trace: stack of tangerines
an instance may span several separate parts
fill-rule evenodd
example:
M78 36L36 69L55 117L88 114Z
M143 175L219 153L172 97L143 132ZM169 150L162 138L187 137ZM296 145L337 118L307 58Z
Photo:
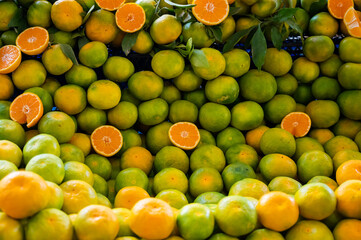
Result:
M0 239L110 239L125 240L148 239L176 239L317 240L361 240L361 86L359 79L361 72L361 42L360 1L344 0L139 0L135 1L113 0L17 0L0 1ZM284 41L298 34L305 35L300 56L282 49Z

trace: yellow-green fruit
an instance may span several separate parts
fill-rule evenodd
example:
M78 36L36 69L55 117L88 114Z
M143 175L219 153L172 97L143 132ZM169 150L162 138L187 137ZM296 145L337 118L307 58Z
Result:
M317 63L310 61L308 58L304 57L300 57L295 60L292 67L292 73L295 78L300 82L303 83L307 83L311 82L316 79L319 75L320 73L320 69Z
M353 120L361 120L361 114L358 110L361 106L361 91L359 90L347 90L349 91L344 91L338 96L337 101L338 104L340 108L341 112L344 116Z
M134 66L132 62L126 58L118 56L113 56L108 58L103 66L103 72L106 78L112 81L117 82L126 82L130 76L134 73Z
M221 104L230 104L234 102L238 98L239 92L239 86L237 82L233 77L227 76L220 76L212 80L206 82L205 89L205 93L208 100Z
M84 89L77 85L69 84L61 87L57 89L54 95L54 102L56 107L60 110L70 115L74 115L79 113L83 111L86 107L87 106L86 93Z
M135 43L132 47L131 50L132 50L137 53L142 54L146 54L150 52L153 49L154 43L150 35L147 31L141 30L140 31L138 35ZM154 0L150 0L152 1Z
M222 130L228 126L231 120L231 115L230 111L226 106L216 103L208 102L201 107L199 111L199 121L202 127L207 130L213 132L218 132Z
M186 44L189 39L192 38L192 44L193 42L195 48L205 48L210 47L213 43L215 39L210 37L207 32L206 26L203 24L199 22L189 22L189 23L184 24L182 34L183 38L183 42Z
M57 75L61 75L68 71L73 65L73 63L63 52L59 44L55 44L57 45L53 45L45 51L42 55L42 61L46 69L50 74Z
M25 90L32 87L38 87L42 85L45 81L47 74L46 69L45 69L43 64L40 62L36 60L24 60L19 66L12 74L12 79L14 84L18 89ZM27 79L26 81L24 80Z
M330 77L337 77L338 71L338 70L341 66L343 63L339 56L335 54L333 54L330 58L325 61L320 63L319 65L320 69L322 75Z
M341 86L346 89L350 90L357 89L361 89L361 85L359 80L358 82L358 77L361 72L361 64L357 63L347 62L340 67L338 71L338 80Z
M277 88L277 84L275 78L271 74L264 71L252 69L245 74L239 79L240 91L241 94L245 99L254 101L258 103L263 103L269 101L276 94Z
M306 113L310 116L311 120L312 126L318 128L328 128L335 124L336 124L339 119L340 115L340 111L339 107L336 102L335 102L331 100L316 100L318 101L313 101L309 103L306 107Z
M79 59L82 64L91 68L97 68L101 66L107 61L108 57L108 50L106 46L103 42L97 41L93 41L84 45L79 51Z
M274 76L276 77L285 75L287 73L291 70L293 61L291 56L287 51L283 50L284 49L279 50L276 48L268 48L266 52L264 64L262 67L263 69L264 70L270 73Z
M226 67L224 73L226 75L228 75L232 77L237 78L247 73L250 67L250 58L249 54L245 51L241 49L232 49L232 50L223 54L224 57L226 62Z
M7 119L1 119L0 122L0 140L8 140L16 144L21 148L24 146L25 142L25 132L22 126L18 123L14 121Z
M150 34L155 43L162 45L170 43L174 41L181 35L182 31L182 25L177 19L175 16L168 14L163 14L163 15L155 20L152 24L150 28Z
M8 24L9 24L13 17L16 13L18 9L18 8L15 2L11 1L2 1L0 4L0 32L9 30Z
M134 96L140 100L144 101L152 99L159 97L163 90L164 83L163 82L162 78L161 78L153 72L149 71L139 71L141 72L137 72L130 77L128 81L128 86L130 91Z
M65 78L67 83L70 84L74 84L84 88L88 88L91 84L97 80L97 76L95 71L93 69L80 64L78 65L73 65L73 66L70 70L65 73Z
M133 126L137 120L138 118L138 113L137 108L133 103L125 101L121 101L117 106L111 109L107 112L108 122L119 129L127 129Z
M178 76L183 72L185 64L184 59L177 51L171 50L163 50L158 52L154 55L152 59L151 64L153 71L161 77L165 79L169 79L174 78Z
M233 107L231 111L232 115L231 125L236 128L242 131L246 130L250 130L255 128L259 126L262 122L264 117L264 112L262 108L257 102L251 101L244 101L242 102L237 104Z
M154 125L158 124L162 122L166 119L168 115L169 109L168 105L166 101L160 98L156 98L151 100L141 103L138 108L138 112L139 122L145 125Z
M280 128L269 128L262 136L260 142L260 146L261 150L265 155L273 153L278 153L283 154L289 157L293 156L296 150L296 143L294 138L292 134L291 134L287 131Z
M311 36L306 39L304 44L303 51L303 52L307 58L311 61L316 62L321 62L325 61L333 55L335 48L335 46L331 38L326 36Z
M346 62L361 63L361 55L359 51L358 50L360 49L361 45L361 40L357 38L353 37L346 37L340 42L339 49L339 55L342 61Z
M330 15L329 13L325 12L320 12L315 15L311 18L309 22L309 27L308 25L310 35L323 35L327 36L331 38L337 34L339 28L339 24L337 20Z
M36 1L32 4L31 4L27 12L27 20L29 25L32 26L39 26L45 28L46 28L50 27L51 23L51 16L50 16L52 4L48 1Z
M203 48L197 52L194 51L190 59L191 64L194 71L197 75L206 80L210 80L215 78L222 74L224 71L226 66L226 62L225 59L222 54L218 50L211 48ZM203 59L204 57L207 59L207 63L202 62L201 65L199 59L199 58Z
M95 108L104 110L109 109L114 107L119 103L121 96L121 90L119 86L115 83L109 80L99 80L97 81L96 81L90 85L87 91L87 99L90 105L94 107Z

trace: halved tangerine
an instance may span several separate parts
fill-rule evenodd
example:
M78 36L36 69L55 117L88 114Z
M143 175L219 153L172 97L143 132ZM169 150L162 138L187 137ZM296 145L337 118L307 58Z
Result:
M174 145L182 149L186 150L190 150L195 148L199 142L200 140L200 134L198 128L195 124L188 122L179 122L172 125L169 130L168 133L170 140Z
M20 65L22 57L21 53L20 48L14 45L6 45L0 48L0 74L7 74L12 72Z
M361 38L361 24L360 19L356 10L352 7L350 7L346 12L344 16L343 21L345 25L348 32L351 36Z
M350 7L354 7L354 3L353 0L328 0L327 6L328 4L328 10L330 14L334 17L338 19L343 19L346 12Z
M309 116L306 113L302 112L291 112L284 117L281 122L281 128L291 133L293 136L298 137L302 137L306 135L309 131L311 127L311 120Z
M101 8L109 11L113 11L118 9L125 1L126 0L95 0L96 4Z
M139 30L144 26L146 18L145 12L143 8L139 5L135 3L127 3L125 4L124 4L116 11L115 16L117 26L124 32L131 33L135 32Z
M106 157L110 157L116 154L121 148L123 144L123 137L120 131L116 128L110 125L104 125L97 128L92 132L91 137L91 144L96 153Z
M19 96L14 99L10 106L10 118L14 121L18 122L19 124L23 124L27 123L27 127L29 128L35 126L41 118L43 114L43 104L41 100L37 95L33 93L28 92L26 93L20 94Z
M197 5L194 7L192 7L192 12L195 18L200 22L206 25L217 25L227 18L229 11L229 5L227 0L195 0L191 3Z
M40 54L45 51L45 50L48 46L49 40L49 34L47 30L45 28L41 27L32 27L27 29L20 33L16 39L16 44L20 49L22 52L28 55L36 55Z

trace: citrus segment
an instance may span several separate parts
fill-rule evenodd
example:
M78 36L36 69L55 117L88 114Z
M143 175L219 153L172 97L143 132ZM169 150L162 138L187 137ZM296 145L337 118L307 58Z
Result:
M292 112L288 114L282 119L281 126L281 128L289 132L296 137L302 137L306 135L309 131L311 127L311 120L309 116L305 113L301 112Z
M196 6L195 5L192 9L193 14L197 20L206 25L216 25L220 23L225 19L227 18L229 12L229 8L228 1L226 0L194 0L193 2Z
M42 116L43 114L43 105L41 100L37 95L33 93L28 92L20 95L14 99L10 106L10 116L12 120L17 122L21 124L23 124L27 123L27 127L29 128L35 126Z
M193 149L196 147L200 140L200 134L198 129L197 126L192 123L188 122L179 122L177 123L172 125L169 130L168 133L170 139L173 144L178 147L187 150Z
M105 125L99 127L95 129L91 135L91 143L95 151L99 154L103 156L108 157L115 155L121 148L123 144L123 139L122 135L120 131L114 127L109 125Z
M354 37L361 37L361 24L360 19L356 10L352 7L350 7L346 12L344 16L343 21L349 34Z
M18 46L22 52L28 55L36 55L40 54L45 51L48 45L49 41L49 34L47 30L45 28L41 27L33 27L27 29L20 33L16 39L16 46Z
M353 0L328 0L328 10L330 14L334 17L338 19L343 19L346 12L350 7L354 7L354 3Z
M0 74L7 74L12 72L20 65L21 61L21 53L20 49L16 46L12 45L6 45L0 48Z
M119 9L121 6L125 1L126 0L95 0L96 4L101 8L109 11L113 11Z
M115 17L116 19L116 24L121 30L125 32L132 33L137 31L141 29L145 23L146 17L144 9L139 5L135 3L127 3L123 5L116 11Z

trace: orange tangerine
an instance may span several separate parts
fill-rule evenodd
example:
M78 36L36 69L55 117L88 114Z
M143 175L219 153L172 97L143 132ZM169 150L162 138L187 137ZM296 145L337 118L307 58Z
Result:
M227 0L194 0L193 2L196 6L192 8L192 10L193 14L198 21L206 25L215 25L219 24L224 20L227 18L229 11L229 5Z
M350 7L346 12L344 16L343 21L349 34L354 37L361 37L361 22L357 12L353 7Z
M302 137L306 135L309 131L311 127L311 120L309 116L305 113L301 112L291 112L284 117L281 122L281 128L289 132L296 137Z
M20 95L14 99L10 106L10 116L12 120L17 122L21 124L23 124L27 123L27 127L29 128L35 126L42 116L43 114L43 105L41 99L36 94L29 92Z
M200 140L200 135L197 127L195 124L188 122L180 122L173 124L170 128L168 132L169 137L172 143L176 146L182 149L187 150L193 149L196 147Z
M119 9L121 5L126 1L124 0L95 0L96 4L101 8L109 11L113 11Z
M328 2L327 4L329 13L334 17L338 19L343 19L346 12L350 7L354 7L354 1L352 0L328 0Z
M120 6L116 12L115 17L117 26L124 32L132 33L137 31L141 29L145 23L146 17L144 9L139 5L135 3L127 3Z
M0 74L7 74L13 72L20 65L22 57L21 56L21 51L19 47L12 45L6 45L0 48Z
M45 28L41 27L33 27L25 30L18 35L16 39L16 44L20 49L22 52L28 55L36 55L40 54L45 51L48 45L49 41L49 34L47 30Z
M121 132L116 128L110 125L104 125L95 129L91 135L91 143L94 150L99 154L103 156L108 157L115 155L121 148L123 144L123 138Z

